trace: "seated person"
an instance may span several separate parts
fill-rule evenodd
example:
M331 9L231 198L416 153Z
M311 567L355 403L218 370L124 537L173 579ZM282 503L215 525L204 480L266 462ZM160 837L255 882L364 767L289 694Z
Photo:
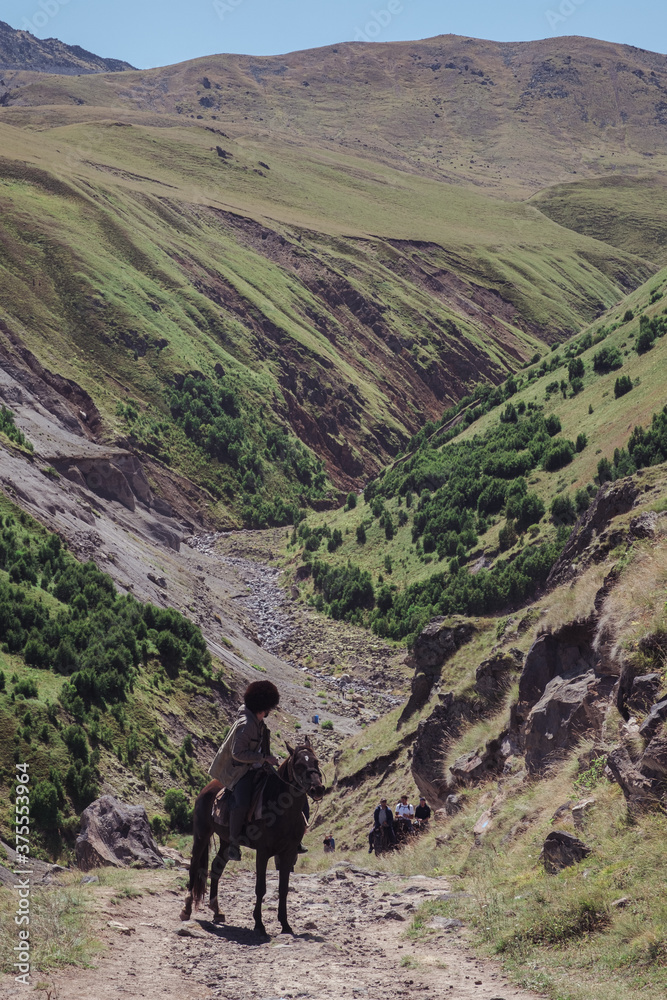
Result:
M404 794L396 805L395 814L398 820L400 820L405 828L408 829L412 827L412 820L414 819L415 813L413 805L408 802L408 796Z
M420 798L419 804L415 811L415 817L420 823L420 825L425 825L431 817L431 809L428 805L424 796Z
M331 853L335 852L335 841L333 836L330 834L326 836L323 842L324 848L324 853Z

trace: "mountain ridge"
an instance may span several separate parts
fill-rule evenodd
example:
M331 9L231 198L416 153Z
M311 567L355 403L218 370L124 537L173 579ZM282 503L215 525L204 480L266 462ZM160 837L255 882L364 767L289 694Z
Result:
M125 61L111 58L102 58L77 45L69 45L56 38L39 39L30 32L26 30L12 28L8 23L0 20L0 71L13 70L25 70L70 75L85 73L118 72L135 68Z

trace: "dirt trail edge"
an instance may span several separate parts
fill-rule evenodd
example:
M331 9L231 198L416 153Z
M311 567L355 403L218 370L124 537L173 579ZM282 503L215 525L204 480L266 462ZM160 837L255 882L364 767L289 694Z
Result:
M227 923L213 926L203 908L187 924L178 921L182 892L165 888L164 875L156 875L156 886L139 898L124 899L120 905L96 907L94 925L106 948L91 969L69 968L40 978L50 980L53 1000L111 1000L117 998L200 1000L219 998L226 1000L354 1000L403 1000L407 995L462 1000L536 1000L537 995L512 987L494 963L477 960L466 947L466 928L437 929L416 943L405 934L420 903L449 893L445 879L420 876L405 878L358 869L344 862L323 873L293 875L288 907L296 937L277 934L277 872L270 872L264 919L271 938L261 938L251 930L254 876L248 871L227 876L220 885ZM16 987L5 978L0 984L1 1000L17 997ZM110 919L122 927L108 927Z

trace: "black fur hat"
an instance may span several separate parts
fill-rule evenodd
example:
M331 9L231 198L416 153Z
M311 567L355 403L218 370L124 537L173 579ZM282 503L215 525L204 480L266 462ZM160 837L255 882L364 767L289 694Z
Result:
M257 681L251 683L247 688L244 695L244 702L248 710L256 714L261 711L267 711L276 708L279 703L280 697L278 690L272 682L268 681Z

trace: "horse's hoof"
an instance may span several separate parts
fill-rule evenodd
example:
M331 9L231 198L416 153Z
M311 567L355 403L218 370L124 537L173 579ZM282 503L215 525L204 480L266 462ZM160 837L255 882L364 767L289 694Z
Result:
M180 921L188 921L191 917L191 909L183 908L180 913Z
M213 921L214 924L225 923L225 915L219 912L214 914Z
M289 924L282 925L282 929L281 933L284 934L288 934L294 936L294 933L292 929Z
M265 926L262 924L256 924L254 929L257 934L264 936L268 936L266 930Z

